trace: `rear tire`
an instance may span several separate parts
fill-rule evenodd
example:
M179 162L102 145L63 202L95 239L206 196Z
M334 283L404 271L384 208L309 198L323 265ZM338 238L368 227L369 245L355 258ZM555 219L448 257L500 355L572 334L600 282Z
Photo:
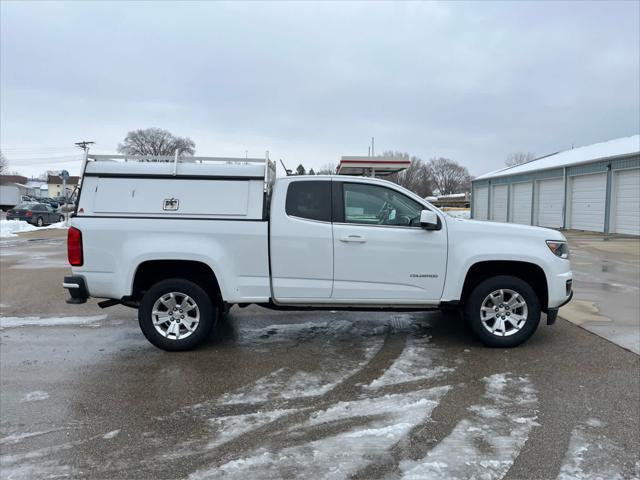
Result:
M42 217L38 217L36 221L36 225L39 227L42 227L44 225L44 221L43 221Z
M64 222L65 220L65 219L64 215L60 215L59 218L59 222Z
M218 312L218 308L204 289L196 283L183 279L175 278L161 281L156 284L145 293L140 303L138 314L140 328L147 339L154 345L164 350L171 351L182 351L194 349L205 341L209 336L216 322Z
M541 313L539 300L535 292L529 284L517 277L507 275L492 277L481 282L474 288L467 300L465 307L465 318L472 329L485 346L508 348L518 346L530 338L538 327Z

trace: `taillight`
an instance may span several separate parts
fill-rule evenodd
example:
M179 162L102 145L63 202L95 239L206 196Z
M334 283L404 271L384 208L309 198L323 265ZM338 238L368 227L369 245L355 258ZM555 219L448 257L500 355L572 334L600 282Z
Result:
M71 266L83 266L83 255L82 236L81 231L74 227L70 227L68 231L67 248L68 246L68 260Z
M33 215L33 212L29 210L29 212L28 210L25 214L25 216L30 217Z

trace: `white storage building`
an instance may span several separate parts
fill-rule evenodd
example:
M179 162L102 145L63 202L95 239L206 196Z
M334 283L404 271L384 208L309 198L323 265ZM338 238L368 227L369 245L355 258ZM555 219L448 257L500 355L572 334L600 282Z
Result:
M472 199L471 216L476 219L517 223L561 229L569 229L633 235L640 235L640 134L551 154L517 166L504 168L478 177L472 182Z

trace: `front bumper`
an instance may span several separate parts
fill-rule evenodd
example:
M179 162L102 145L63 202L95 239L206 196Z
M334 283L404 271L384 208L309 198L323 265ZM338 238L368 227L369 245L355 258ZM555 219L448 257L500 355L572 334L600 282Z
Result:
M553 308L548 308L547 315L547 325L552 325L556 322L559 309L563 306L570 302L573 296L573 290L571 290L568 297L562 304L557 307Z
M86 285L84 278L77 276L68 276L64 278L63 287L69 291L70 297L66 302L70 304L81 304L86 302L89 297L88 291Z

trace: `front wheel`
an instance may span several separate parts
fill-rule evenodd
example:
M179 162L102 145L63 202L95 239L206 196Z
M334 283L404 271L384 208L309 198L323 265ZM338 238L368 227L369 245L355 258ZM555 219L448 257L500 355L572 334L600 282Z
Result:
M521 344L533 335L539 323L541 314L539 298L529 284L519 278L511 276L496 276L480 282L474 289L467 300L465 308L465 317L474 332L486 346L495 347L514 347Z
M156 284L147 291L143 297L138 310L139 324L144 335L151 343L160 348L169 351L181 351L193 349L205 341L208 337L215 323L217 315L217 308L212 301L210 296L197 284L187 280L177 278L164 280Z

